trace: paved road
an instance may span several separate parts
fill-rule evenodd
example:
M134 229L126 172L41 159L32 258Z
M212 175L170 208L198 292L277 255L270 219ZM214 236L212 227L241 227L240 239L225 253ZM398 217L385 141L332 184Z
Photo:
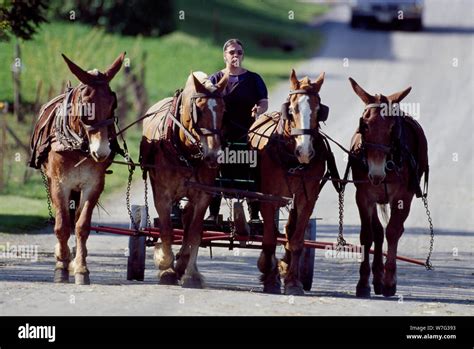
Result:
M420 266L399 262L399 284L397 296L389 299L377 296L370 300L361 300L354 297L358 273L358 262L353 259L329 259L322 250L317 250L313 290L304 297L262 295L256 267L257 251L214 249L212 261L207 250L200 250L199 267L206 278L208 288L204 290L188 290L158 285L150 251L148 251L145 282L125 282L127 238L93 234L89 239L89 258L92 286L56 285L51 283L54 260L52 253L55 240L53 234L23 235L0 235L0 242L14 244L35 244L39 246L38 260L18 259L0 259L0 314L13 315L331 315L473 315L474 247L472 214L473 202L472 104L473 86L473 5L471 1L450 1L447 8L444 1L426 1L426 31L420 33L350 30L347 25L348 11L346 7L336 7L320 25L327 34L327 41L321 54L296 68L299 75L317 76L322 70L328 74L320 96L332 108L326 131L347 145L363 106L350 87L347 78L351 76L370 92L392 93L411 85L414 89L405 101L421 103L420 123L425 128L430 145L431 180L430 202L437 233L433 260L436 270L428 273ZM424 260L428 247L428 239L423 208L420 202L416 202L407 224L408 228L400 243L400 254ZM323 218L318 229L318 241L335 241L337 205L335 192L328 186L322 194L317 207L317 216ZM110 195L102 204L110 214L93 215L96 223L127 225L124 193ZM348 189L346 203L346 237L349 242L358 243L358 221L352 190ZM287 95L288 85L285 81L270 95L272 108L276 110ZM143 204L143 184L136 181L132 194L134 203ZM341 151L335 150L339 168L345 167ZM453 161L453 153L457 153L458 161ZM451 65L456 57L458 66ZM350 65L344 67L345 57Z

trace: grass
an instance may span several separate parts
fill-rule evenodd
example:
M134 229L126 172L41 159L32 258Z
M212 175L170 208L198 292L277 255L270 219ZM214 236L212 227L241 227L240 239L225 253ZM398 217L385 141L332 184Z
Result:
M178 20L178 30L161 38L127 37L106 33L101 27L92 27L74 22L54 22L42 25L38 34L31 41L21 42L22 72L22 99L25 104L31 104L35 100L38 83L42 83L41 101L46 103L49 95L59 94L67 79L77 85L77 80L69 71L60 54L64 53L84 69L96 68L103 70L123 51L127 52L127 63L133 68L143 64L145 68L145 83L150 105L160 99L170 95L177 89L183 86L190 71L200 70L210 74L223 68L222 45L228 38L239 37L245 44L245 68L259 73L270 88L288 76L292 67L302 60L311 56L321 43L321 36L317 31L308 28L307 24L314 16L322 13L327 9L323 6L293 1L255 0L226 1L222 0L176 0L176 12L184 15L184 20ZM0 231L17 231L19 221L29 226L47 218L44 187L38 171L34 171L28 181L23 180L27 155L11 138L7 137L7 151L5 175L9 181L0 196ZM0 101L13 101L11 66L13 59L13 42L0 44ZM105 193L125 189L128 172L126 166L112 165L113 174L107 176ZM10 114L6 114L8 124L23 141L28 146L31 126L37 115L26 114L26 124L18 124ZM125 135L133 159L138 160L138 145L141 138L139 128L134 127ZM123 74L119 73L110 86L115 89L123 83ZM128 121L138 117L129 112ZM126 119L121 121L122 126L128 123ZM135 178L141 177L137 171Z

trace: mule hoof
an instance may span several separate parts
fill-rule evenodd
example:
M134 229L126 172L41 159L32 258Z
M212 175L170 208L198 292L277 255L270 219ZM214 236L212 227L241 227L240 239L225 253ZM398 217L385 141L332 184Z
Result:
M89 273L76 273L75 276L75 284L78 285L90 285L90 282Z
M201 277L197 276L190 276L184 275L182 278L182 285L180 285L184 288L187 288L200 289L204 288L204 283Z
M359 286L357 286L356 289L356 297L361 298L370 298L371 296L371 290L370 286L365 287Z
M175 272L171 270L165 270L167 271L162 271L159 276L159 284L164 285L178 285L178 280L177 276Z
M277 283L267 283L269 284L264 284L263 291L264 293L271 294L281 294L281 284Z
M375 283L373 284L374 288L374 291L375 295L381 295L383 291L383 284L381 283Z
M300 296L304 296L305 294L303 287L297 286L285 286L285 295Z
M396 293L396 284L393 285L388 287L384 285L383 285L382 289L382 293L384 297L391 297L395 295Z
M55 269L54 276L54 283L69 283L69 271L66 269Z

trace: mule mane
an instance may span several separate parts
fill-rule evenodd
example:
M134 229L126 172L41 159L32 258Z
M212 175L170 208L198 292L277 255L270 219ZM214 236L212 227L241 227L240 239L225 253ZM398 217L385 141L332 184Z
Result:
M89 85L100 84L108 84L107 78L105 74L101 72L96 68L93 69L86 72L94 77L94 79L95 79L93 83ZM81 84L83 84L82 82Z
M315 90L315 88L310 79L306 76L300 81L300 89L309 90Z

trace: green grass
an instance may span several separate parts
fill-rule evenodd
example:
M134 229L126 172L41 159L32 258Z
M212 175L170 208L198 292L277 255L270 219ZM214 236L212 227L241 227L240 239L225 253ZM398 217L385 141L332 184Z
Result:
M145 83L150 105L162 98L169 96L177 89L183 86L190 71L200 70L210 74L223 68L222 45L228 38L237 37L243 41L245 48L244 67L260 73L269 88L288 77L291 68L314 53L321 43L322 38L318 32L307 27L307 23L315 16L327 10L325 6L290 1L268 0L243 0L235 1L213 0L176 0L176 13L184 12L185 20L178 20L178 30L161 38L127 37L106 33L101 27L92 27L74 22L54 22L42 25L34 40L21 43L22 71L22 100L29 104L35 100L38 83L42 84L41 102L47 102L49 95L59 94L68 79L76 86L77 80L69 71L60 54L64 53L84 69L96 68L103 70L123 51L127 52L128 62L132 69L145 64ZM23 180L28 155L7 136L7 161L4 172L9 181L0 196L0 231L15 231L19 221L29 226L46 218L47 214L44 189L39 171L34 171L28 181ZM13 101L11 68L13 60L13 42L0 44L0 101ZM126 166L112 165L113 174L106 177L106 194L116 190L125 190L128 171ZM31 126L37 115L26 114L26 124L19 124L7 113L7 123L28 146ZM140 139L140 129L133 127L125 136L133 159L138 160L138 147ZM123 74L119 73L111 85L114 90L123 83ZM128 119L121 120L122 126L138 116L129 111ZM142 175L137 171L135 179ZM291 46L291 51L282 50Z
M26 197L22 197L17 195L2 195L0 198L0 232L23 233L35 230L46 225L46 219L48 216L47 206L44 200L34 199Z

